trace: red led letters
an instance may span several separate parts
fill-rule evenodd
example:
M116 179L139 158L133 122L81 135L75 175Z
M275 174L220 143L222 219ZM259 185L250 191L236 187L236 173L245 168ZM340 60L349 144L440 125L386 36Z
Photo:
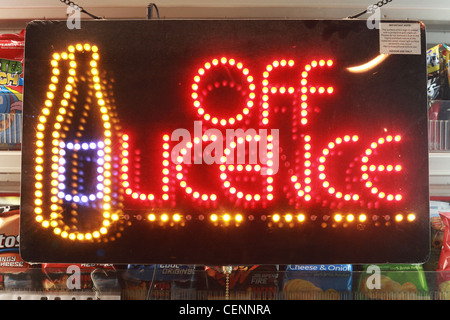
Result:
M373 198L386 201L402 201L404 196L396 190L386 190L377 184L380 174L386 177L402 172L401 163L382 163L372 162L371 157L374 151L388 153L390 145L401 143L401 136L397 134L386 134L372 141L353 133L331 138L326 145L318 145L314 135L309 132L309 128L314 125L309 118L311 107L308 99L313 95L332 95L336 88L323 84L309 83L308 75L319 68L325 69L334 67L335 63L331 60L318 59L306 64L297 79L299 83L293 83L288 86L272 84L270 76L275 69L292 68L295 64L294 59L275 61L267 66L262 75L261 100L260 104L255 100L257 87L249 70L244 65L233 58L222 57L207 62L199 68L193 79L191 96L193 106L201 120L214 128L206 130L217 134L198 134L204 131L194 128L194 137L189 136L179 142L181 134L163 134L161 144L162 183L159 189L145 194L128 178L128 164L132 162L129 157L132 152L128 148L129 135L122 134L121 179L126 195L135 200L139 200L156 205L170 201L169 181L174 175L176 184L183 189L186 194L201 203L211 203L227 197L221 190L213 190L207 194L197 190L184 173L192 163L192 158L197 154L194 149L202 142L215 142L218 138L221 148L214 148L216 152L216 161L208 164L217 166L217 175L230 198L237 198L245 202L260 203L269 203L277 200L275 196L278 165L278 138L270 134L265 136L265 156L260 157L260 163L230 163L228 155L246 142L255 141L261 149L261 136L256 130L241 132L241 136L235 135L236 140L223 137L221 133L224 128L244 121L250 114L255 105L260 105L260 129L271 128L270 114L274 107L271 102L271 97L278 95L292 95L297 92L300 98L299 119L292 127L298 126L292 133L292 140L301 139L303 151L298 155L301 161L289 178L291 185L295 190L295 197L301 201L308 202L312 199L312 192L320 193L322 198L329 197L344 201L359 201L364 198ZM237 69L243 78L245 87L245 103L241 112L229 117L219 117L208 111L208 106L203 104L200 97L223 85L240 91L244 85L226 81L204 84L202 82L204 75L213 73L220 66ZM357 167L360 182L363 187L350 193L342 187L342 181L335 181L329 164L333 150L338 150L346 145L357 145L361 153L353 155L359 160L352 164ZM260 192L253 193L245 192L231 181L229 174L244 176L261 172ZM321 154L316 160L312 158L312 150ZM204 123L196 121L193 126L199 125ZM194 159L194 165L202 162ZM202 94L202 85L206 88ZM169 173L174 169L174 174ZM372 178L377 174L377 179Z

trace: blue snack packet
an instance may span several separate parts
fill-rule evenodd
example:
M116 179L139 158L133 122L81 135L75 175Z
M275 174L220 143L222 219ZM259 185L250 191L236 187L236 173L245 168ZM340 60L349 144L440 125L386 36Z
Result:
M170 300L193 299L195 296L195 289L194 285L195 273L195 265L163 264L158 264L156 265L128 265L126 273L126 278L147 283L147 299L156 300Z
M283 284L283 294L285 299L290 300L344 300L350 298L352 287L352 274L353 270L352 265L346 264L340 265L288 265L285 272Z

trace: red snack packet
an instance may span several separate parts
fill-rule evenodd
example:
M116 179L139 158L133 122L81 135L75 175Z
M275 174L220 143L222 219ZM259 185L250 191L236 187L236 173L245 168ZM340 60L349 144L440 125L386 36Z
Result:
M42 269L44 276L42 287L46 290L57 290L88 289L92 289L94 285L92 277L93 273L98 270L104 274L106 279L113 280L107 283L108 289L114 289L118 286L117 278L115 273L116 269L114 265L106 264L76 264L54 263L47 263L42 265Z
M222 267L205 266L207 278L207 282L206 299L223 299L228 293L230 299L234 299L271 300L276 298L278 291L278 265L248 265L244 266L233 266L228 274L225 273ZM203 289L199 282L198 286L199 292Z
M13 210L0 213L0 274L6 274L27 272L31 265L23 261L19 253L19 210Z
M439 212L445 227L444 232L444 236L441 254L440 255L437 271L439 290L439 295L440 299L446 300L450 300L450 212Z
M18 209L12 209L8 206L4 207L0 207L0 289L32 289L36 286L33 280L33 276L38 269L24 261L21 257L19 251L19 243L20 239L19 234L19 220L20 214Z

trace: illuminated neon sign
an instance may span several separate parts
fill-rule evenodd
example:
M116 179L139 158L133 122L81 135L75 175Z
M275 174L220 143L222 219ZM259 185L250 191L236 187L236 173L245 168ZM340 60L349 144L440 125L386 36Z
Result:
M420 241L428 237L428 164L426 102L424 55L379 55L378 33L355 21L102 21L86 23L81 30L67 30L64 23L34 22L27 28L23 158L21 251L25 259L36 262L189 263L240 264L245 263L415 262L425 260L427 249ZM370 45L360 47L363 40Z

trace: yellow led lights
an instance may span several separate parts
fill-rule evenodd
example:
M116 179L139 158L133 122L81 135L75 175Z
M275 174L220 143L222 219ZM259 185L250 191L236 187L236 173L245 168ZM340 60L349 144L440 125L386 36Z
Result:
M232 225L237 226L241 225L245 220L244 216L242 214L238 213L233 214L231 213L214 213L209 216L209 221L215 225L216 226L228 226Z
M157 214L153 213L149 213L147 216L147 221L150 223L157 223L161 226L167 225L172 227L175 226L185 226L186 221L186 217L179 213L159 213Z
M332 212L328 215L326 214L321 216L312 214L308 215L301 213L277 213L267 216L263 215L259 216L254 216L253 214L245 215L238 213L212 213L206 218L202 214L197 216L185 215L178 213L152 213L147 214L146 219L147 223L156 223L161 226L167 225L170 226L184 226L190 221L195 220L208 222L216 226L226 227L231 226L239 226L247 221L251 223L263 222L268 224L268 227L282 227L286 226L291 227L300 226L304 224L312 224L317 223L323 228L340 226L344 227L373 224L377 227L383 225L379 223L383 218L385 222L385 226L389 226L391 219L397 223L408 222L414 222L417 216L413 213L408 214L400 213L393 216L385 215L386 216L373 215L369 215L365 213L352 213ZM112 215L110 220L114 221L118 220L118 215ZM139 214L136 218L141 222L142 218ZM62 232L55 228L55 233ZM47 223L48 228L51 225Z
M335 212L328 215L318 216L313 214L307 217L305 214L301 213L297 214L285 213L283 214L275 213L269 216L268 223L270 227L275 225L279 227L286 225L293 227L295 222L300 225L304 223L308 223L320 222L321 227L325 229L330 221L332 227L336 227L340 225L347 227L352 224L356 225L361 224L366 224L376 222L375 226L381 225L377 221L380 217L377 215L372 215L370 216L364 213L357 214L349 213ZM405 214L397 213L393 218L395 222L399 223L407 221L408 222L414 222L417 216L413 213ZM385 216L384 218L388 223L391 216ZM390 225L386 222L386 226Z
M35 147L35 194L34 205L35 219L43 228L53 228L53 233L65 239L82 241L95 239L107 234L113 222L117 221L120 216L116 213L111 213L112 208L111 197L111 144L112 128L110 109L105 104L103 89L101 85L97 67L99 58L98 46L87 44L68 45L67 52L54 53L50 62L52 69L52 74L43 107L36 126ZM69 128L72 123L75 107L74 103L78 97L77 83L87 80L94 89L88 92L89 96L84 107L76 135L78 139L82 137L82 132L89 112L100 112L103 130L102 163L99 176L99 180L103 181L103 197L101 201L102 221L98 229L88 232L79 231L76 225L71 226L64 222L63 214L69 212L75 217L77 213L77 206L75 202L71 202L71 208L63 207L63 200L60 194L65 194L60 190L61 180L61 172L64 172L66 139ZM81 69L77 60L77 55L90 55L89 66L87 70ZM76 177L78 161L78 154L75 149L72 159L72 174ZM45 175L50 176L50 190L45 190L42 181ZM76 178L70 187L75 191L78 184ZM65 195L71 198L77 197L76 190L74 194ZM48 218L43 214L48 213ZM73 217L72 222L77 220Z

